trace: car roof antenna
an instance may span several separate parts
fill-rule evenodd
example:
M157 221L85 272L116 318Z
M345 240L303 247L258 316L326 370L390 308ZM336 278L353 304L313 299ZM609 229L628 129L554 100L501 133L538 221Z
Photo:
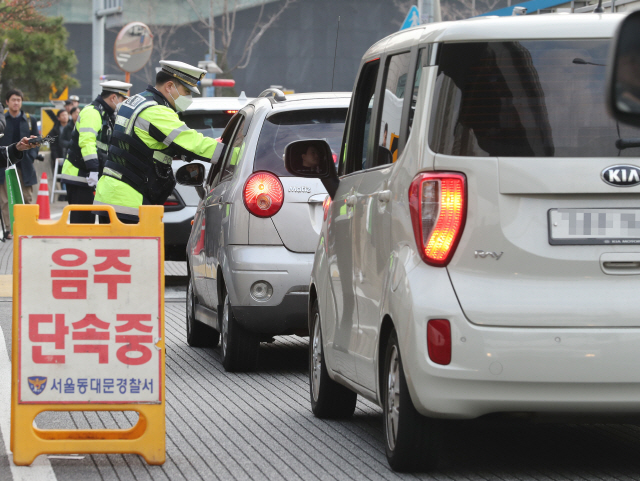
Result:
M335 48L334 55L334 59L332 77L331 91L333 91L334 80L337 51L338 40L340 21L340 15L338 18L338 22L336 36Z

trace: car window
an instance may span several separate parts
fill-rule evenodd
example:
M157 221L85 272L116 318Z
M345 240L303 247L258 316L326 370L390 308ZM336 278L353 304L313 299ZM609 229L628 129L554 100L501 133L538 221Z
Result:
M245 137L246 135L245 124L247 120L244 114L239 121L238 126L230 143L227 148L219 182L223 182L232 178L243 156L245 145Z
M410 52L390 56L387 60L385 71L385 81L383 93L381 100L382 105L379 132L376 165L382 165L395 162L400 152L401 139L403 145L405 133L401 133L402 114L406 98L411 98L411 88L407 93L407 83L410 70Z
M430 54L431 50L430 48L424 48L419 51L412 93L411 98L411 103L409 112L408 125L408 134L411 134L412 125L414 117L419 87L422 74L422 68L428 65L428 58Z
M222 142L227 146L231 143L239 122L243 119L243 114L236 114L226 126L222 134ZM210 169L207 180L207 184L210 188L217 184L217 180L220 176L218 175L229 151L226 147L224 154L214 166Z
M369 140L375 134L370 127L375 99L375 89L379 65L379 59L365 63L359 76L352 111L349 117L349 125L345 143L343 147L342 157L344 165L340 165L339 174L346 174L364 169L373 166L368 152Z
M186 111L181 114L182 120L192 129L194 129L201 133L205 136L213 138L220 138L227 124L232 117L235 111L214 112L206 112L202 111L190 112Z
M323 109L297 110L275 113L266 119L259 137L254 166L254 171L267 170L279 176L291 176L285 168L283 159L285 146L293 141L305 139L323 139L327 141L334 154L334 161L336 161L343 135L345 119L347 112L347 108L327 108Z
M640 138L640 129L619 124L606 113L605 102L606 66L610 39L584 39L580 40L537 40L502 42L479 42L443 44L439 56L439 65L431 117L429 144L435 152L455 156L578 157L637 157L640 150L634 148L620 150L615 146L618 138Z

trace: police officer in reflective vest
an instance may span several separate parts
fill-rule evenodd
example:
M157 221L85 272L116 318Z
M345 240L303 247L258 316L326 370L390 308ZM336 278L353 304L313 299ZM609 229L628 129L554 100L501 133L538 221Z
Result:
M93 102L82 109L74 130L71 143L59 178L67 185L68 204L82 204L89 205L93 204L95 187L98 181L99 174L106 163L109 141L113 129L116 107L127 98L128 91L133 84L117 81L108 81L100 84L102 92ZM95 223L95 215L90 211L76 211L71 213L70 223Z
M199 93L197 82L205 75L205 71L182 62L172 61L161 61L161 70L157 73L155 87L150 86L143 92L133 96L123 103L119 108L109 148L108 160L97 186L94 205L110 205L114 207L119 219L126 223L138 222L138 206L151 204L162 205L172 192L176 182L172 168L172 158L181 156L189 162L195 159L216 162L222 152L223 144L190 128L179 118L178 113L187 109L192 102L191 93ZM100 222L109 222L106 212L100 210Z

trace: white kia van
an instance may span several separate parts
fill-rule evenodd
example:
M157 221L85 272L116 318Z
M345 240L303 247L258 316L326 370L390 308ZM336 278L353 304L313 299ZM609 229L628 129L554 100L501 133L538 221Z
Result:
M527 415L637 415L640 411L640 311L637 302L640 282L640 129L616 123L605 111L606 66L610 40L623 16L615 14L548 14L431 24L401 31L374 44L363 57L349 110L337 171L333 167L330 148L321 139L290 143L285 154L286 167L295 175L320 178L330 194L310 282L309 308L311 406L318 417L343 417L352 415L358 394L383 407L387 457L394 470L410 470L434 466L443 419L468 419L496 413ZM313 145L324 154L319 174L303 169L298 153Z

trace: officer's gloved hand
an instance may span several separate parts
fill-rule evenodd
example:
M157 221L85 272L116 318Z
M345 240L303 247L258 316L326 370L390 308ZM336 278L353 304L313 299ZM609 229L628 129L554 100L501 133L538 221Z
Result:
M40 154L36 156L36 159L40 161L44 161L45 160L43 155L41 154Z
M87 178L87 183L89 187L94 187L97 185L98 181L98 177L99 175L97 171L95 172L90 172L88 177Z

